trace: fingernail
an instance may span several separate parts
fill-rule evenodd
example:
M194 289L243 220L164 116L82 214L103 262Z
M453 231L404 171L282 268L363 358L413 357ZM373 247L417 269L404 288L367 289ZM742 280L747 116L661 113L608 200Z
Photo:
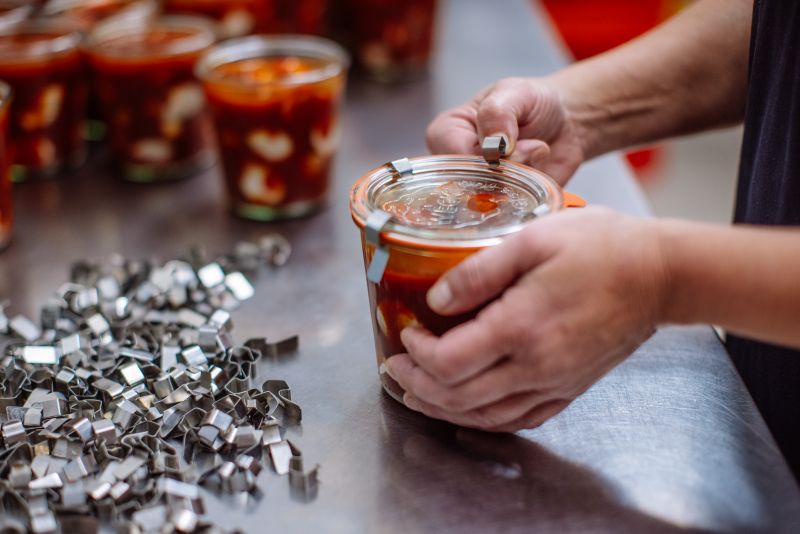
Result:
M449 283L443 280L436 283L427 293L427 300L428 304L432 309L442 311L446 310L452 302L453 296Z
M549 146L545 144L535 148L530 154L529 158L531 162L540 162L549 159L550 155L550 150Z
M388 374L390 377L396 380L395 371L393 368L393 363L391 358L390 358L380 365L379 372Z
M416 411L420 411L420 407L415 397L411 396L410 394L406 393L403 397L403 403L410 409Z
M408 327L401 330L400 335L401 342L406 349L408 350L408 337L409 335L413 335L410 331L412 327Z

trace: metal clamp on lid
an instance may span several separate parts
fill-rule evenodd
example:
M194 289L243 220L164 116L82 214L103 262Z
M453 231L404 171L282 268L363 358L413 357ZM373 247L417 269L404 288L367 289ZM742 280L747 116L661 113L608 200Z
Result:
M402 159L395 160L387 164L392 167L394 171L398 174L400 178L413 174L413 166L408 158L400 158Z
M368 243L376 248L367 271L367 277L369 281L377 284L381 281L389 259L389 248L381 244L380 234L385 226L392 218L388 213L380 210L376 210L367 217L365 225L365 238Z
M485 137L482 143L482 155L487 162L491 164L498 164L501 158L507 155L506 153L508 142L505 135L497 135L495 136L489 136Z

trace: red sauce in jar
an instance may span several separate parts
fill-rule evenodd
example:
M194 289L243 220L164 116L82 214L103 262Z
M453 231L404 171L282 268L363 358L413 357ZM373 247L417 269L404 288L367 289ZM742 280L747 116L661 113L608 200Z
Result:
M345 24L353 26L351 30L354 52L361 66L378 79L393 81L416 76L425 69L432 50L436 0L409 0L401 2L393 0L344 0L348 16Z
M14 90L14 102L9 119L12 162L24 168L24 175L51 175L63 169L78 166L85 159L85 148L82 134L87 96L86 74L81 54L77 46L78 40L74 34L65 33L29 32L20 28L19 33L0 36L0 78L8 82Z
M282 210L321 203L327 194L331 162L338 142L338 113L344 82L343 74L316 81L309 81L321 70L330 65L329 61L317 58L290 56L246 59L220 65L212 69L205 82L206 93L216 122L216 127L229 194L234 210L246 216L250 207Z
M96 40L90 47L88 53L94 73L95 82L115 159L123 165L130 180L144 181L182 177L208 165L213 157L213 136L201 85L194 79L193 68L199 56L213 41L213 37L199 30L174 28L166 23L115 36L109 30L109 37Z

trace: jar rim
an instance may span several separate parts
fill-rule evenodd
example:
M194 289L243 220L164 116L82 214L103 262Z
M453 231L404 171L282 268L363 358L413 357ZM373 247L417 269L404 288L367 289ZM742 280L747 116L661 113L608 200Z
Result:
M213 21L207 17L195 15L162 15L156 17L143 19L136 17L112 17L97 24L89 33L85 46L93 54L104 58L123 61L128 60L137 61L144 57L170 57L202 51L216 42L216 27ZM168 45L154 50L117 53L102 46L110 40L137 34L144 34L163 29L187 30L187 35L177 38Z
M255 35L229 39L215 45L202 56L195 67L196 76L206 82L233 86L239 88L283 87L310 84L334 78L342 74L349 68L350 60L348 53L337 43L321 37L297 34L288 34L275 36ZM331 60L321 68L297 74L281 80L265 81L228 81L214 75L214 70L223 65L243 60L287 56L301 56Z
M73 17L77 26L81 27L83 32L90 32L93 26L115 20L154 17L159 11L158 0L48 0L36 15L46 19L53 19L63 17ZM82 26L76 13L83 9L92 9L98 7L102 8L108 5L117 10L95 21L87 27Z
M24 64L30 61L35 61L69 52L78 52L84 35L69 25L56 20L38 19L29 19L0 29L0 38L12 38L20 36L31 36L40 35L46 38L39 42L19 45L25 48L24 53L4 54L0 53L0 63Z
M410 183L421 179L445 176L449 173L468 173L472 176L483 176L494 181L501 181L527 190L539 203L533 209L547 206L541 211L548 212L561 210L565 201L562 189L551 177L535 169L522 164L504 160L492 165L481 157L460 155L438 155L408 158L412 171L408 176L400 176L392 163L385 164L366 173L352 187L350 197L350 211L355 224L363 229L369 216L378 209L375 202L381 191L389 185L395 185L406 179ZM384 242L416 248L480 248L495 244L506 236L517 232L527 223L529 219L491 227L469 234L457 230L411 226L393 219L384 226L380 237ZM532 210L529 218L535 217L536 213Z

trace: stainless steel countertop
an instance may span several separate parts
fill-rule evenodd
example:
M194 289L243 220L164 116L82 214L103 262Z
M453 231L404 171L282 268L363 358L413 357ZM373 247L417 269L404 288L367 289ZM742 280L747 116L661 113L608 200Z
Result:
M236 338L301 334L301 350L293 359L266 367L265 375L287 379L304 411L303 426L292 434L309 461L321 463L321 486L318 499L308 504L291 499L286 481L267 471L260 474L261 498L217 500L209 495L205 501L212 518L227 528L239 527L248 532L284 530L290 532L525 531L588 530L637 532L691 530L800 531L800 492L715 334L707 327L664 329L560 415L539 428L514 435L493 435L459 429L412 413L382 394L377 376L359 240L346 208L349 185L363 172L390 159L424 153L423 129L435 112L465 100L479 88L504 75L540 75L564 63L543 21L526 0L452 0L443 2L439 52L429 81L394 87L353 84L347 104L344 141L337 164L335 193L329 210L313 218L268 226L228 217L217 171L180 183L142 187L113 180L97 159L77 176L54 182L22 184L16 191L17 225L14 245L0 256L0 296L12 299L15 311L33 313L58 283L67 278L69 262L81 258L103 259L115 251L130 257L172 257L197 242L214 252L227 252L239 240L278 230L294 241L295 254L287 267L261 277L256 296L234 315ZM646 201L618 157L611 156L584 166L569 188L591 202L646 216Z

